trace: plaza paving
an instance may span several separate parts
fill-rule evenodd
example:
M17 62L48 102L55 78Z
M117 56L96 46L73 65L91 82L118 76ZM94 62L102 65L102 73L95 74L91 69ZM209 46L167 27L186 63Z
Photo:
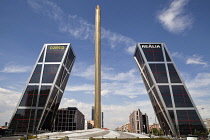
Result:
M87 140L91 137L96 138L129 138L137 138L135 137L144 138L149 138L148 136L140 134L129 133L127 132L122 132L110 130L96 129L91 129L87 130L73 131L57 132L49 133L39 134L38 136L39 140L42 139L52 139L50 140L58 139L62 138L67 137L70 139L79 140Z

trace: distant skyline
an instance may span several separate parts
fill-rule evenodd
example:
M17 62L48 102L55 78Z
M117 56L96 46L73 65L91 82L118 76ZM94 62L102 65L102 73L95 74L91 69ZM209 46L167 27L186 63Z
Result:
M22 93L43 45L46 43L71 43L76 56L76 60L74 65L63 97L59 108L76 107L85 115L85 120L91 120L91 110L94 103L94 35L95 9L96 5L100 5L101 9L102 39L101 47L102 55L102 110L104 113L104 127L113 129L129 122L129 116L132 111L138 108L143 112L147 113L149 118L150 124L155 122L154 112L147 94L144 85L133 57L134 50L137 42L164 42L167 46L200 113L203 118L210 118L210 58L209 51L210 21L209 17L210 11L209 7L210 1L208 0L199 1L185 0L172 0L168 1L156 0L134 0L130 1L126 0L108 0L104 1L94 0L81 1L65 0L61 1L51 0L32 0L20 1L2 0L0 3L0 36L1 48L0 55L1 59L0 64L0 125L4 125L4 123L9 121Z

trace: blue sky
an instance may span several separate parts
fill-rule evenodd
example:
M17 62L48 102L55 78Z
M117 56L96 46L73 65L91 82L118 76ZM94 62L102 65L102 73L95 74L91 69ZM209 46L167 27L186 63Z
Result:
M112 128L112 129L122 125L129 121L129 114L135 109L140 108L142 112L148 114L150 123L155 122L154 112L144 86L137 67L133 58L134 49L137 42L165 42L183 78L200 113L203 118L210 118L210 69L210 57L209 53L210 35L209 0L196 1L188 0L131 0L87 0L83 1L67 0L53 1L31 0L19 1L5 0L1 0L0 5L0 41L1 45L0 58L0 118L0 125L9 120L25 87L28 78L44 43L71 43L77 57L62 100L60 107L77 106L85 115L87 120L91 119L91 110L94 100L94 34L95 9L96 5L100 5L101 9L102 41L102 97L105 127Z

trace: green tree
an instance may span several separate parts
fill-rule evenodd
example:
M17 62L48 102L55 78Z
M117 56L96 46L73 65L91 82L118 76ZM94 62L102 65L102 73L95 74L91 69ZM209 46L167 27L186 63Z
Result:
M153 135L158 135L159 133L158 129L157 128L153 128L152 127L151 132Z
M164 135L164 133L162 129L159 130L159 135Z
M196 131L195 130L194 135L200 136L201 134L201 132L200 131Z
M204 131L206 132L202 132L201 135L203 137L207 137L209 133L208 131Z
M203 132L205 131L195 131L194 134L195 135L203 137L207 137L209 133L208 131Z

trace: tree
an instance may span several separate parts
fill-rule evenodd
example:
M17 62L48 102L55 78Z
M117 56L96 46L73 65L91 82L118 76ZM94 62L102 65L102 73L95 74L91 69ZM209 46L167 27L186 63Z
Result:
M164 133L162 129L159 130L159 135L164 135Z
M156 128L152 128L150 133L152 133L154 135L158 135L159 133L158 129Z
M200 131L196 131L195 130L194 135L200 136L201 134L201 132Z
M207 137L209 133L208 131L203 132L205 131L195 131L194 134L195 135L203 137Z

